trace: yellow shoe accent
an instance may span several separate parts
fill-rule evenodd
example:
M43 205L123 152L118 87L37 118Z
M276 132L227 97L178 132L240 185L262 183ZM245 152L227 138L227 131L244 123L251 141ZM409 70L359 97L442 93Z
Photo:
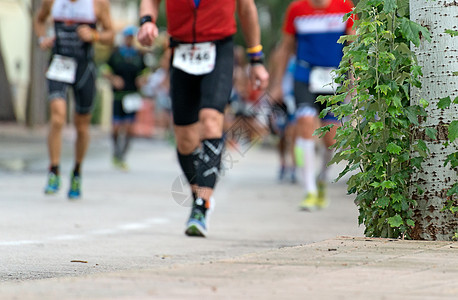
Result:
M327 200L326 193L326 183L323 181L318 181L317 183L318 191L317 202L316 204L318 208L323 209L329 206L329 201Z
M315 210L317 207L318 199L317 195L312 193L308 193L300 204L300 208L303 210Z

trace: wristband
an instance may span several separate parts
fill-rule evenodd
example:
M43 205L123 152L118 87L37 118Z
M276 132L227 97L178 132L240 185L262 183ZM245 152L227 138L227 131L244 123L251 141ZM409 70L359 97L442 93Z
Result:
M140 27L144 24L149 22L153 22L153 20L151 16L150 15L146 15L140 18Z
M251 58L250 60L250 64L251 66L258 65L263 65L264 61L262 55L261 57Z
M259 45L249 48L246 49L246 52L249 54L255 53L262 52L263 47L261 46L263 45Z

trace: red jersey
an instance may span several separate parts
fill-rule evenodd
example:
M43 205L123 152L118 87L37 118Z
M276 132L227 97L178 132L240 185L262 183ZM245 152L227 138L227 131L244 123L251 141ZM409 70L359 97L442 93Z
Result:
M172 38L179 41L188 43L197 42L202 42L220 40L234 34L237 29L234 15L236 7L235 0L201 0L197 8L194 0L169 0L166 2L167 24L167 29Z

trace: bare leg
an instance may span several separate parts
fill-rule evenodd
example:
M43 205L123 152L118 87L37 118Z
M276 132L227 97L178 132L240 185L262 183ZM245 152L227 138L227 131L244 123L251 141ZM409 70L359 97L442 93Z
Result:
M90 139L89 127L90 127L91 114L81 114L75 113L74 119L74 123L76 128L77 133L77 137L75 145L75 164L81 164L84 158L88 148Z
M60 161L62 142L62 130L65 124L66 120L66 103L64 99L60 98L51 101L50 106L50 110L51 114L49 131L48 138L48 147L50 162L51 166L55 166L59 165Z

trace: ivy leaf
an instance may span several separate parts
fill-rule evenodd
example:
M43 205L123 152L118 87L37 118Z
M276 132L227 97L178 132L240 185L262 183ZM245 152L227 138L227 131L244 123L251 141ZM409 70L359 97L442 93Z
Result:
M458 136L458 122L457 120L453 120L455 121L452 121L448 128L448 137L450 141L450 142L454 142L455 140Z
M388 222L391 227L399 227L403 224L403 220L402 219L399 215L396 215L387 219Z
M456 97L455 98L453 101L454 104L458 104L458 96Z
M390 198L385 196L386 197L382 197L376 200L375 204L381 208L385 208L389 205L390 201Z
M458 76L458 71L454 72L451 73L455 76Z
M323 118L328 114L331 109L331 107L328 107L324 109L320 112L319 117L320 118L322 119Z
M458 183L456 183L452 186L453 187L449 189L447 193L447 196L450 197L455 194L457 194L458 196Z
M403 36L413 43L418 47L420 43L420 37L423 36L427 41L431 41L431 39L429 31L424 27L406 18L402 18L401 21L401 26L400 26Z
M375 130L380 129L381 131L384 127L384 124L383 123L379 121L379 122L372 123L370 126L371 131L372 130Z
M418 117L416 112L416 108L412 106L408 107L407 107L405 111L407 117L411 123L418 126L419 125L418 121Z
M445 33L449 34L453 37L454 37L458 36L458 31L456 30L452 30L449 29L445 30Z
M384 8L384 12L387 13L389 13L393 11L397 8L396 1L397 0L385 0Z
M433 140L436 140L437 130L434 128L426 128L425 130L425 134Z
M335 125L333 124L328 124L328 125L321 127L315 130L313 134L315 136L323 137L326 133L330 131L330 129Z
M451 99L450 96L446 96L448 97L442 98L440 99L437 105L438 108L443 109L449 108L451 103Z
M419 101L420 103L423 107L424 108L428 107L429 106L429 102L423 98L422 97Z
M399 154L401 152L402 148L394 143L393 142L389 144L388 145L386 149L386 150L392 154Z
M393 182L389 180L385 180L387 181L383 181L381 185L384 188L388 189L392 189L396 187L396 183Z
M414 227L415 226L415 222L411 219L407 219L409 220L406 220L406 224L410 227Z

